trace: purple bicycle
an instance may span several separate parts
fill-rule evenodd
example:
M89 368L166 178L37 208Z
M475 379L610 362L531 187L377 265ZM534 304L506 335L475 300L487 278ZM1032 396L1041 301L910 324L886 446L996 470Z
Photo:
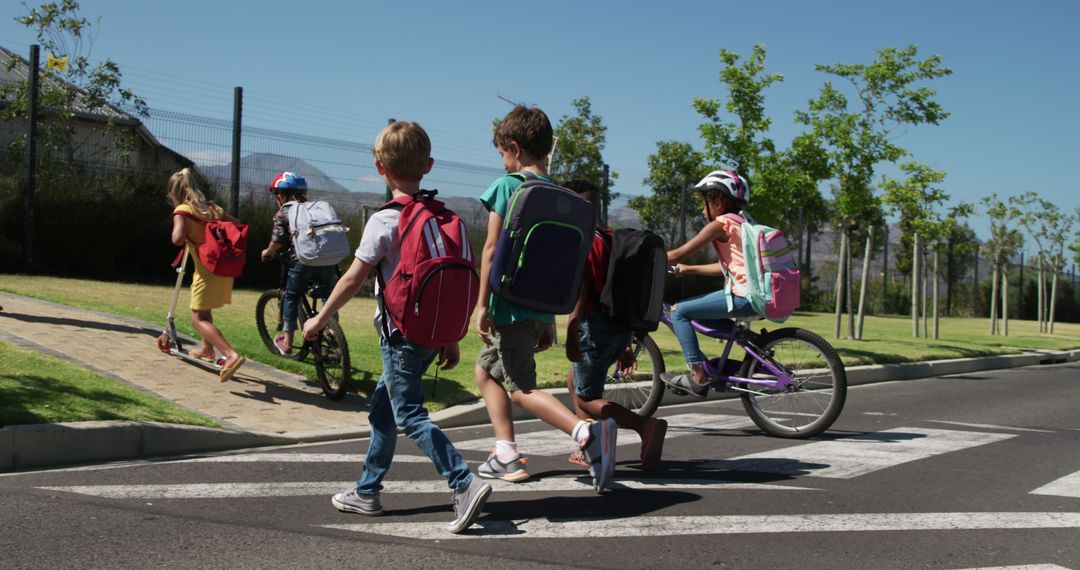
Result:
M738 318L706 323L694 322L693 326L699 334L722 341L724 345L722 355L706 361L706 370L711 379L711 391L739 393L746 412L756 425L770 435L786 438L808 438L820 434L831 426L841 413L846 398L847 384L845 368L834 348L819 335L804 329L789 327L761 333L753 333L749 323L756 319ZM686 393L664 383L659 375L666 370L661 350L649 335L634 336L631 347L640 362L637 374L621 377L614 372L609 376L606 396L643 416L651 416L660 404L665 392ZM670 305L664 304L661 321L671 329ZM736 346L746 355L740 360L732 357Z

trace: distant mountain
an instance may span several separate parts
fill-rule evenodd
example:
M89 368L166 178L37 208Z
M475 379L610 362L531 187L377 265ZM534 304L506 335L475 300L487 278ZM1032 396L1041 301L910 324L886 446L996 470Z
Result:
M640 216L636 211L628 206L616 207L618 208L609 209L608 214L608 225L612 227L618 227L642 229L642 225Z
M310 190L334 193L349 192L346 188L308 162L298 158L268 153L253 153L240 158L240 186L251 186L264 187L268 185L274 175L283 171L291 171L301 174L307 180ZM231 163L223 165L199 165L199 170L208 178L224 181L231 180Z

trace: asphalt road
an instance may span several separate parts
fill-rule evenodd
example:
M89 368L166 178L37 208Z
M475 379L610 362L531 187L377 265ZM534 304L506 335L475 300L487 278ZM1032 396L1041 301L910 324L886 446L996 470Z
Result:
M826 436L802 442L764 436L752 426L736 399L662 408L671 425L662 471L646 475L637 469L638 438L631 432L620 432L618 490L595 495L582 471L566 462L570 439L538 422L519 422L519 441L530 457L531 483L497 485L478 526L465 535L451 535L442 528L451 517L449 490L411 442L402 440L383 495L384 517L370 518L336 512L328 499L358 477L365 440L166 460L0 475L0 568L383 568L544 567L897 568L1080 567L1080 366L1076 363L853 387L842 416ZM492 444L489 427L448 430L471 463L481 461Z

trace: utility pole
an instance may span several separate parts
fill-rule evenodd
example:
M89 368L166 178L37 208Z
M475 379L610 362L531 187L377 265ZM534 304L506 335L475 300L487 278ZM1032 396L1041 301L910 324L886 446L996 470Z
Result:
M385 201L388 202L393 199L392 190L388 183L385 188ZM388 125L392 124L396 122L396 118L388 118Z
M610 178L609 176L610 172L609 165L605 163L603 166L603 199L602 222L605 227L608 225L608 215L610 198L610 194L609 190L610 186Z
M24 253L27 269L31 268L34 262L33 254L34 248L34 218L35 202L34 197L36 181L37 158L36 153L38 86L40 55L40 46L35 44L30 46L30 66L28 72L28 95L29 99L28 112L27 172L27 185L24 196L24 217L25 239Z

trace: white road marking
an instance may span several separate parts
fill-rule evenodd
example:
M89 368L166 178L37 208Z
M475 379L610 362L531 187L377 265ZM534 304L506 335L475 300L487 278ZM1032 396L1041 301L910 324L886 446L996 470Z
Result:
M1012 438L1016 434L1000 434L921 428L896 428L830 441L822 441L736 457L731 459L705 462L699 467L705 469L725 468L742 471L848 479L912 461Z
M1075 472L1038 488L1030 492L1030 494L1071 497L1080 498L1080 472Z
M670 439L698 433L712 432L728 429L740 429L754 425L747 417L716 414L695 413L693 414L682 414L665 418L669 423L666 439ZM578 447L569 436L558 430L547 429L539 431L515 434L520 451L527 455L552 456L569 453ZM494 437L453 442L458 450L482 451L491 451L494 445ZM619 431L618 444L640 444L640 439L635 431L623 429Z
M295 463L299 462L312 463L362 463L366 456L362 453L341 454L321 453L250 453L246 454L225 455L177 460L170 463L244 463L255 462L278 463ZM407 455L395 455L393 459L394 463L422 463L431 461L427 456Z
M986 567L962 569L963 570L1071 570L1067 568L1053 564L1036 564L1034 565L1022 565L1006 566Z
M614 519L533 519L516 521L480 519L476 526L460 535L449 534L445 522L401 523L395 522L328 525L322 527L357 532L432 540L468 538L562 538L579 540L584 536L595 538L737 534L820 532L989 530L1053 528L1080 528L1080 513L1063 512L970 512L966 513L899 513L709 516L640 517Z
M931 423L939 423L967 427L985 429L991 429L1007 431L1033 432L1038 433L1056 433L1052 430L1046 430L1030 428L1026 428L988 424L982 424L940 420L926 420Z
M277 483L243 483L132 485L60 486L38 487L44 490L73 493L113 499L208 499L330 495L354 487L356 482L281 482ZM746 483L713 479L633 478L620 478L613 482L612 490L790 490L804 491L817 489L794 486ZM586 475L576 478L547 478L516 484L495 480L490 482L497 493L514 492L594 492L591 479ZM450 493L447 483L441 480L421 480L417 481L383 481L383 493Z

